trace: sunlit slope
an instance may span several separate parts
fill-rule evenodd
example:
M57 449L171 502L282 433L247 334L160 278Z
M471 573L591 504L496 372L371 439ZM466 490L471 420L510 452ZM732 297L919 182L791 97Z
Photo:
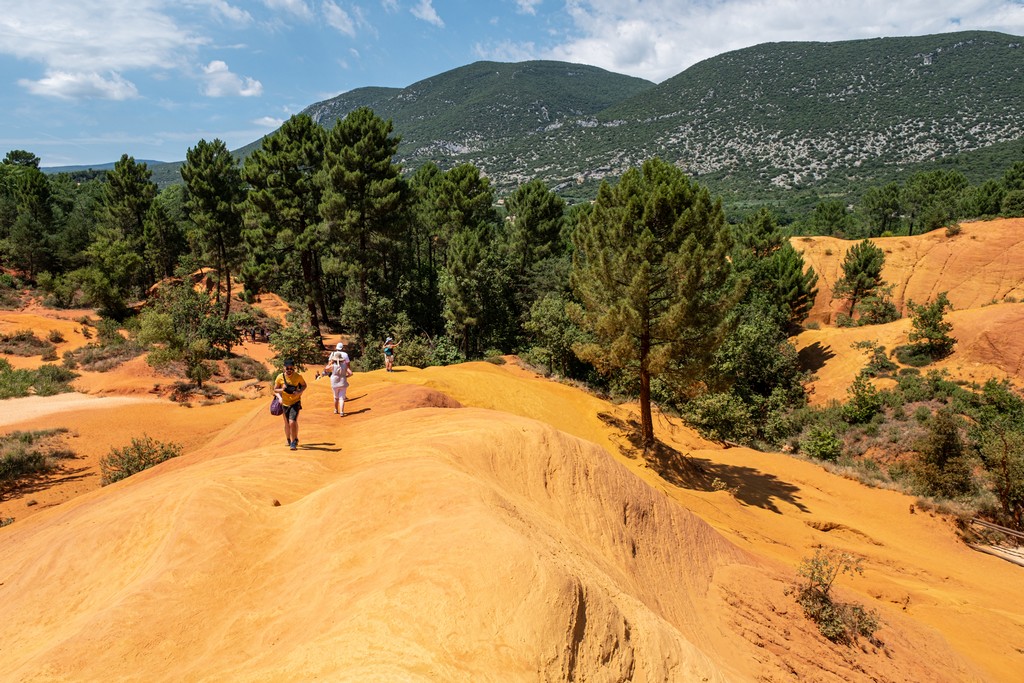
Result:
M0 680L94 681L495 680L784 680L794 672L818 680L981 680L976 668L948 647L943 637L894 614L883 632L886 649L856 658L821 639L784 593L793 575L774 558L761 561L641 478L601 447L514 412L456 407L465 399L422 386L402 386L408 380L510 389L509 401L524 401L533 387L539 407L568 388L560 419L588 423L593 399L582 392L490 364L473 364L424 372L369 373L357 377L351 419L331 416L326 384L314 383L303 418L302 446L295 454L284 447L280 424L259 406L236 418L205 445L131 479L83 495L8 527L0 537L0 601L5 607L0 626ZM197 421L218 413L194 409Z
M848 313L848 303L833 297L833 286L842 276L842 261L855 242L826 237L799 237L791 241L819 276L819 293L808 321L818 329L807 329L793 340L804 364L815 376L809 387L811 403L821 405L831 400L847 400L847 388L867 363L871 351L853 345L871 342L891 353L896 347L908 344L912 323L907 301L923 304L934 300L940 292L946 292L953 308L945 317L954 326L950 334L957 340L952 355L926 368L948 372L953 379L982 383L991 378L1008 378L1018 386L1024 386L1024 302L1024 259L1024 219L1004 219L963 224L961 234L947 236L945 229L910 237L877 238L871 241L886 253L882 276L885 283L892 286L892 300L904 317L890 324L848 328L832 327L837 313Z
M892 299L902 314L907 315L906 303L910 300L920 304L934 299L939 292L946 291L955 310L978 308L995 303L1024 300L1024 218L1015 218L963 223L959 234L947 237L945 228L916 236L875 238L870 241L886 253L882 276L885 283L893 286ZM819 276L819 294L808 321L833 322L838 312L848 312L848 303L833 299L833 286L843 276L842 263L846 253L857 242L827 237L795 237L790 242Z
M35 516L5 536L1 677L17 680L104 680L111 674L155 680L309 680L318 676L351 680L562 680L601 670L640 680L727 679L728 661L718 666L701 650L698 625L710 612L708 590L717 567L750 560L704 523L633 478L597 447L535 422L484 411L424 408L372 418L329 439L314 439L300 456L268 445L230 454L195 454ZM261 413L235 431L276 442L277 424L267 425Z

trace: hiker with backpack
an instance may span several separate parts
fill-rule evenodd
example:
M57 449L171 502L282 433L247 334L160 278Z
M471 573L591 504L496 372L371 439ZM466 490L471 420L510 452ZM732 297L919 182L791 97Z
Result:
M349 378L353 373L350 367L350 360L348 354L343 351L344 344L339 342L323 370L323 374L329 374L331 378L331 385L334 396L334 413L344 418L344 405L346 398Z
M298 427L297 420L301 405L301 397L307 386L305 380L296 370L294 360L286 359L283 364L283 372L276 377L273 390L279 397L283 405L284 427L288 446L292 450L296 450L298 443Z

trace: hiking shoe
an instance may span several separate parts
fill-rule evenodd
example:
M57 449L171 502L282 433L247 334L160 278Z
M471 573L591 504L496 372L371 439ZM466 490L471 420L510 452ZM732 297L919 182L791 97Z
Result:
M295 450L297 449L297 441L291 441L289 445L290 449L294 451Z

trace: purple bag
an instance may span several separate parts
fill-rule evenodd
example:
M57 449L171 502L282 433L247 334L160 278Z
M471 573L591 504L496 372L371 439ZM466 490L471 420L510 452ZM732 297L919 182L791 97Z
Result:
M278 416L282 415L283 411L283 405L281 401L279 396L275 394L270 406L270 413L273 415Z

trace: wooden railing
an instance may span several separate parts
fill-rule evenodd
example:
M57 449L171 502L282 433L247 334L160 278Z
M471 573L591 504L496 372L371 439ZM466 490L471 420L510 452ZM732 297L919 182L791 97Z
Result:
M970 525L978 530L979 542L968 542L971 548L996 556L1024 567L1024 532L1022 532L976 518L970 520Z

